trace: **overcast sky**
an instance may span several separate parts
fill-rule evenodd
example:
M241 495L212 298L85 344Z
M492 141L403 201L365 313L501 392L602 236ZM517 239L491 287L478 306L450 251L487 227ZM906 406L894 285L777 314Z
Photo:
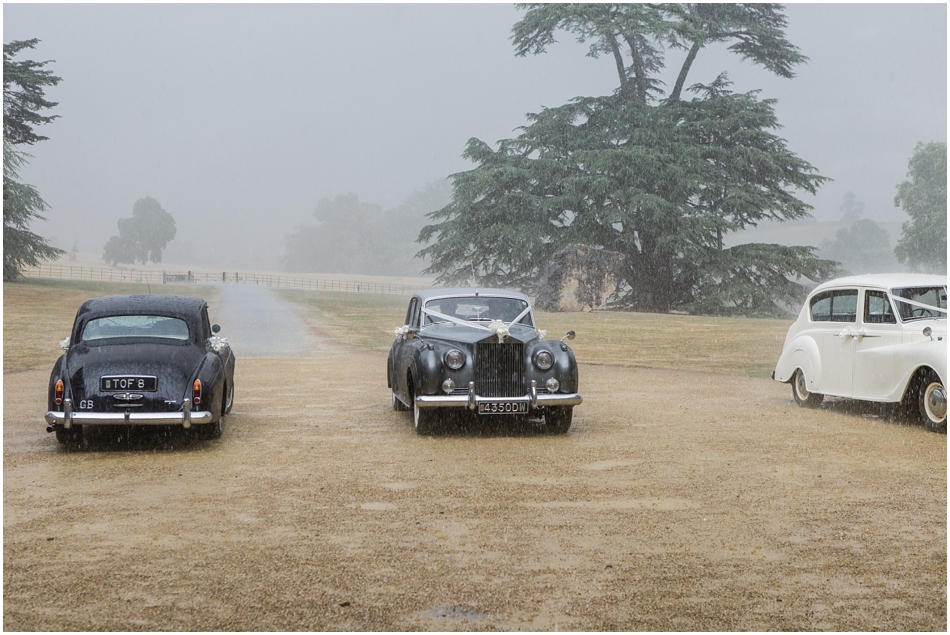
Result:
M312 211L320 200L349 192L389 210L434 180L474 167L459 157L470 136L492 143L516 135L527 113L562 104L574 96L610 94L618 84L612 60L586 58L586 49L564 33L545 55L517 59L510 41L510 29L523 13L506 4L333 5L3 4L4 42L40 38L40 45L17 59L56 60L49 66L64 81L47 92L60 119L37 130L50 139L27 149L34 156L20 176L38 188L50 207L48 221L33 228L61 248L98 253L137 199L150 195L177 219L179 246L199 251L209 238L230 242L249 268L275 267L283 237L299 224L313 222ZM782 79L720 51L702 51L688 83L708 82L725 69L739 91L762 89L761 97L778 99L776 110L790 149L831 179L810 202L819 220L837 219L845 192L852 191L867 205L866 216L883 222L907 218L892 202L897 184L906 178L908 160L918 142L947 141L947 13L945 4L788 4L788 39L810 58L793 80ZM683 53L669 51L668 66L678 69Z

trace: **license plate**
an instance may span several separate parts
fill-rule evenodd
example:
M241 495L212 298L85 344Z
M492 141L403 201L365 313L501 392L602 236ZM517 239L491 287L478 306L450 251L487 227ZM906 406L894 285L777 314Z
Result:
M105 392L114 392L135 390L138 391L157 391L157 377L150 376L115 375L117 376L102 376L100 379L100 391Z
M480 401L478 404L478 414L527 414L528 410L528 402L524 401Z

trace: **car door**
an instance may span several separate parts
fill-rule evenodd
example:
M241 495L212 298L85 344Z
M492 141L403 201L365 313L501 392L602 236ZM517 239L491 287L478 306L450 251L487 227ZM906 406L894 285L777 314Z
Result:
M855 342L856 338L858 288L853 288L831 290L814 299L812 309L813 319L817 318L821 323L820 335L821 359L821 376L820 387L815 392L833 396L848 397L852 396Z
M878 400L886 398L893 392L898 381L897 350L896 346L902 343L903 330L896 317L896 311L887 292L883 290L865 289L860 323L855 340L854 380L852 394L855 399Z

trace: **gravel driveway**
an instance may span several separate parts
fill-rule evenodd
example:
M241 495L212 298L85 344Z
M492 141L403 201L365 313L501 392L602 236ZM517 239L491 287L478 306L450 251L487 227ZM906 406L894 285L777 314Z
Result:
M221 324L238 354L236 402L220 440L202 441L153 429L94 435L87 449L68 451L45 432L42 420L48 371L4 373L4 629L9 630L472 630L947 630L946 436L888 419L877 409L832 401L817 411L796 408L787 386L761 379L580 363L584 399L569 435L544 437L529 429L468 427L430 438L414 434L408 415L390 410L384 355L340 347L304 353L290 341L258 347L253 333L231 317L229 303L249 315L263 296L235 285L222 295ZM280 350L296 357L262 357Z
M213 323L218 323L222 328L220 335L226 338L239 358L268 357L293 357L311 353L313 349L320 347L320 340L309 333L305 322L288 304L267 288L252 284L216 284L219 293L215 308L210 316Z

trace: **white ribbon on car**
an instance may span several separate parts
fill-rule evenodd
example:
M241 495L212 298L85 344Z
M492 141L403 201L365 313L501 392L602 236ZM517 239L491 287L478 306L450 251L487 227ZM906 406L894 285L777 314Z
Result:
M394 331L395 335L398 337L406 335L409 332L410 328L408 325L403 325L405 326L397 327Z
M220 352L223 347L228 344L226 338L224 338L214 335L208 338L208 343L211 349L215 352Z
M59 346L63 351L68 350L68 349L70 342L70 338L68 337L59 342Z
M520 314L507 324L501 320L492 320L487 326L477 322L472 322L423 308L422 307L423 320L428 316L464 326L486 330L498 336L499 342L503 342L505 338L509 336L511 326L516 324L530 312L530 305L520 313ZM542 340L547 331L537 331Z
M505 338L509 335L509 325L506 325L502 320L492 320L488 327L491 332L497 335L499 342L503 343Z
M948 313L948 309L911 300L895 295L890 296L896 301L899 302L928 310L937 311L946 314Z

